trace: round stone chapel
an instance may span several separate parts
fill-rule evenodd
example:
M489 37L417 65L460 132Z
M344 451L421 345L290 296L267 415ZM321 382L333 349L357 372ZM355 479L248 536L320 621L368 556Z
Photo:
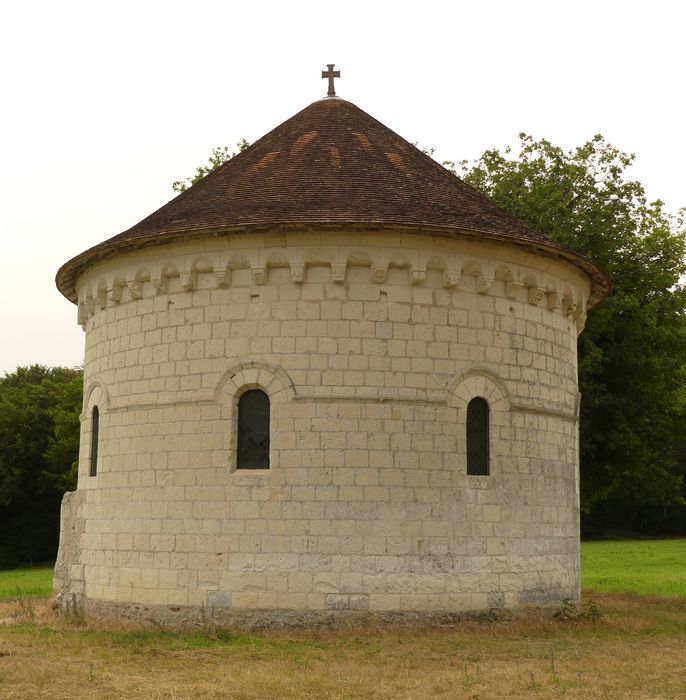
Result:
M78 489L64 496L55 588L62 609L78 608L88 616L180 626L198 623L285 624L360 616L448 615L579 599L579 486L577 340L588 311L608 293L609 279L593 263L523 225L354 104L332 95L313 103L139 223L66 262L57 273L57 288L75 305L86 336Z

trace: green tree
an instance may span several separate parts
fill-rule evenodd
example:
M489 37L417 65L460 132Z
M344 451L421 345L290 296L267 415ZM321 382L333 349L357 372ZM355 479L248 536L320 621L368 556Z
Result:
M591 259L607 271L615 285L608 299L591 313L579 341L579 376L582 395L581 433L582 505L588 520L600 530L610 527L640 529L651 511L684 505L683 435L686 431L686 293L683 282L686 249L683 213L675 217L666 213L661 201L648 202L641 184L624 177L635 156L622 153L599 136L569 152L522 133L519 156L496 150L485 151L474 163L461 162L461 177L532 228Z
M75 487L79 436L79 415L82 398L82 370L34 365L29 367L22 367L0 379L0 531L4 534L0 541L0 566L10 566L24 561L49 560L55 556L59 531L59 510L62 493Z
M180 193L183 192L210 173L241 152L248 148L251 144L244 139L236 143L238 151L232 151L226 146L213 148L212 152L208 160L207 164L196 167L196 174L183 180L175 181L172 186L173 190Z

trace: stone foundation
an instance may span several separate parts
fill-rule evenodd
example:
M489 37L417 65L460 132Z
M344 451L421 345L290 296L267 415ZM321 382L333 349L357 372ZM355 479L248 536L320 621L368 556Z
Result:
M58 603L60 611L66 616L85 617L90 622L129 628L147 628L178 630L204 630L220 628L254 631L282 629L334 629L342 627L395 626L436 627L457 625L467 622L490 622L503 620L537 611L551 614L562 601L557 599L543 604L512 609L497 607L462 612L440 610L375 612L358 610L337 610L323 611L278 609L268 610L233 610L221 607L176 607L135 604L119 604L106 601L86 601L77 602L75 597L68 599L62 597Z

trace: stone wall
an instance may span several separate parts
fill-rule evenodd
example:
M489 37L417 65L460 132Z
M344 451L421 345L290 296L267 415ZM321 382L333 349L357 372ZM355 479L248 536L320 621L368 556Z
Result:
M409 233L248 235L175 244L120 255L90 267L78 282L79 319L86 329L85 392L80 459L78 516L85 524L76 546L59 555L83 567L83 596L91 610L176 608L236 613L255 611L465 611L578 598L578 480L576 336L583 326L590 283L581 272L566 263L511 247L409 234ZM241 391L262 387L271 397L271 470L235 470L236 405ZM486 398L491 409L490 476L467 476L465 440L466 405L475 395ZM88 477L92 406L100 410L99 474Z

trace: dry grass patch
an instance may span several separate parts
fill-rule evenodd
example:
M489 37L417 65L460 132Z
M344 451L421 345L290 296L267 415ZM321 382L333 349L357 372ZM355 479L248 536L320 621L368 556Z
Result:
M350 628L332 632L278 632L254 634L209 629L193 634L99 629L76 625L55 617L45 601L0 603L0 696L4 700L44 698L67 699L145 698L151 700L242 698L543 698L563 696L573 698L686 698L686 600L593 594L604 616L599 622L587 619L560 621L534 612L513 620L481 624L471 622L444 629L374 628Z

